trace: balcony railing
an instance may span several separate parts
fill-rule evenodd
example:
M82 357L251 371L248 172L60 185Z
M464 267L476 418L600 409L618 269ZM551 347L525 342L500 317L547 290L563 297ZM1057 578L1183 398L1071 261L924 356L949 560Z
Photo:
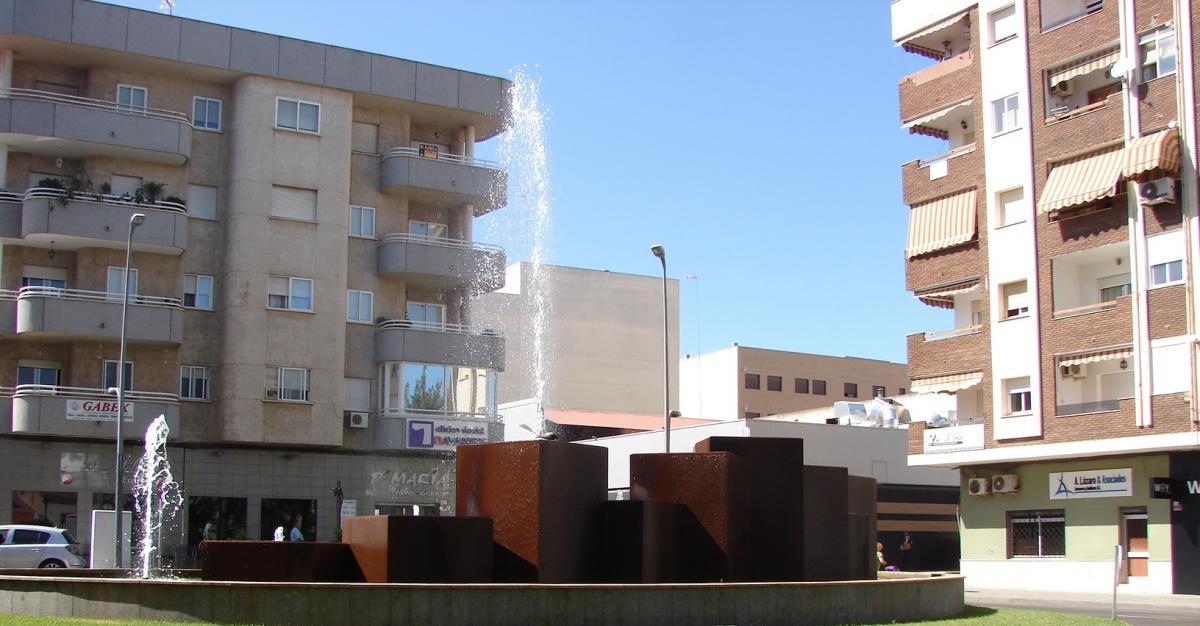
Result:
M83 191L68 191L54 188L36 187L28 190L23 194L5 194L18 196L19 199L50 198L60 199L66 202L77 200L87 202L95 202L125 206L130 208L163 210L187 214L186 206L181 203L164 201L150 202L139 202L125 194L121 196Z
M418 321L402 319L382 320L377 325L380 330L396 329L413 330L454 334L502 337L502 333L498 330L487 328L482 329L458 324Z
M940 331L930 332L924 333L924 338L926 342L957 337L982 332L983 327L982 323L969 326Z
M111 401L115 399L115 393L110 393L105 389L71 387L65 386L29 384L18 386L12 389L12 397L16 398L36 396L47 397L47 396L73 399L102 400ZM157 392L135 391L124 392L124 399L128 402L147 402L167 404L179 404L179 397L175 394Z
M43 286L29 286L21 288L18 292L18 299L32 298L36 297L69 300L99 302L121 302L123 294L73 289L65 289ZM135 294L129 294L129 304L134 305L178 309L182 309L182 304L179 299Z
M917 87L972 65L974 58L973 51L969 49L964 52L917 71L901 79L901 83L913 87Z
M973 143L961 146L940 154L918 160L918 167L927 167L934 163L941 161L946 161L962 155L973 153L976 149L976 145L973 141Z
M170 110L119 104L115 102L30 89L16 88L0 89L0 98L53 103L70 105L88 109L110 112L133 116L144 117L182 123L191 125L191 118L185 113Z
M1061 319L1094 313L1111 309L1117 306L1122 298L1128 298L1128 296L1121 296L1121 298L1102 302L1057 310L1053 311L1053 319Z
M413 243L436 246L461 250L488 252L504 254L504 249L500 246L464 240L432 237L403 233L394 233L386 235L380 239L380 243Z
M400 156L416 157L453 163L499 171L504 169L498 162L445 153L439 150L435 156L429 156L423 155L420 149L411 147L395 147L385 152L382 158L385 160L389 158Z
M1100 400L1073 404L1059 405L1056 406L1056 415L1059 417L1101 412L1116 411L1120 408L1118 399Z

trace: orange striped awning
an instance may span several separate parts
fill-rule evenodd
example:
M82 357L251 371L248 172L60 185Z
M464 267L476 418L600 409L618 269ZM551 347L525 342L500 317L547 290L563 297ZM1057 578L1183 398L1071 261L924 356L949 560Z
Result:
M1085 157L1055 166L1050 172L1038 203L1038 213L1048 213L1085 204L1116 195L1117 186L1121 179L1124 151L1120 149L1112 149L1105 152Z
M1135 178L1150 171L1159 170L1167 174L1178 175L1180 163L1180 142L1177 129L1170 128L1148 135L1135 138L1125 150L1122 175L1128 178Z
M1074 63L1056 68L1049 73L1049 85L1055 85L1088 74L1101 69L1105 69L1115 64L1120 58L1120 48L1091 56Z
M1118 348L1096 351L1060 358L1059 365L1064 366L1081 365L1098 362L1117 359L1126 359L1133 356L1133 351L1132 347L1125 347L1123 348Z
M963 373L914 379L911 380L910 391L914 393L924 393L955 392L973 387L980 384L983 379L983 371L975 371Z
M905 252L906 258L910 258L970 241L976 237L976 190L973 189L953 195L947 196L925 203L913 206L910 213L908 240Z
M979 284L979 279L973 279L932 289L914 292L914 295L924 303L933 306L943 308L954 308L954 302L953 296L971 291L977 288Z
M914 43L915 40L949 28L968 19L969 8L937 23L898 40L896 45L902 47L907 51L940 60L948 55L944 52Z

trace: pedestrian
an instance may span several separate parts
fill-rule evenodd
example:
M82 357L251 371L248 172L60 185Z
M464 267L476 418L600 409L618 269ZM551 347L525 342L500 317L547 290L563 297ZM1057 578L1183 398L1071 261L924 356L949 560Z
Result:
M887 566L887 562L884 556L883 551L883 542L877 542L877 551L876 555L878 564L878 569L883 570Z
M912 563L911 558L913 550L913 542L911 533L905 531L903 540L900 546L900 569L903 571L911 571L910 568Z
M297 542L306 540L301 529L302 519L302 514L295 514L293 524L287 541Z

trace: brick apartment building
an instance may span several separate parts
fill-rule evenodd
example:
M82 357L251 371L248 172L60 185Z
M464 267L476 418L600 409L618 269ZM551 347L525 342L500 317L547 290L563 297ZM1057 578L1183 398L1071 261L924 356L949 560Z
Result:
M126 239L134 213L146 216L132 235L125 464L131 466L149 421L164 414L172 430L168 452L188 498L182 524L165 553L182 555L211 523L218 538L265 538L291 513L303 513L307 538L333 539L338 530L337 485L347 512L433 514L452 510L454 443L498 438L494 378L503 365L504 338L472 327L468 298L504 284L504 250L472 241L472 220L505 204L505 173L498 165L474 157L475 144L503 132L507 122L507 80L455 69L85 0L17 0L0 4L0 313L0 523L42 521L68 528L87 543L91 511L113 507L116 379Z
M1197 111L1196 50L1200 4L1184 0L896 0L891 4L893 38L905 51L931 59L929 66L899 80L899 105L903 128L946 142L944 152L902 165L903 201L910 207L905 286L927 305L947 309L948 329L908 337L911 390L956 394L956 422L944 428L911 427L909 463L962 468L962 570L972 585L1101 590L1111 583L1114 545L1123 547L1122 580L1134 587L1200 594L1200 425L1197 421L1197 284L1200 238L1197 219Z

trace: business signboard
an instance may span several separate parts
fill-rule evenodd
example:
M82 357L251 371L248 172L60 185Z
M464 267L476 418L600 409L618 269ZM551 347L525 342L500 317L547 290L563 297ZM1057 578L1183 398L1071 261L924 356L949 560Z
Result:
M458 445L488 443L488 424L476 421L428 419L407 419L406 429L408 449L454 450Z
M984 424L979 424L924 429L924 454L984 450Z
M66 419L84 421L116 421L118 404L116 400L68 399L66 403ZM124 402L124 422L132 422L134 415L134 402Z
M1068 499L1133 496L1133 472L1131 468L1120 469L1106 469L1071 472L1053 472L1049 474L1049 487L1050 499Z

